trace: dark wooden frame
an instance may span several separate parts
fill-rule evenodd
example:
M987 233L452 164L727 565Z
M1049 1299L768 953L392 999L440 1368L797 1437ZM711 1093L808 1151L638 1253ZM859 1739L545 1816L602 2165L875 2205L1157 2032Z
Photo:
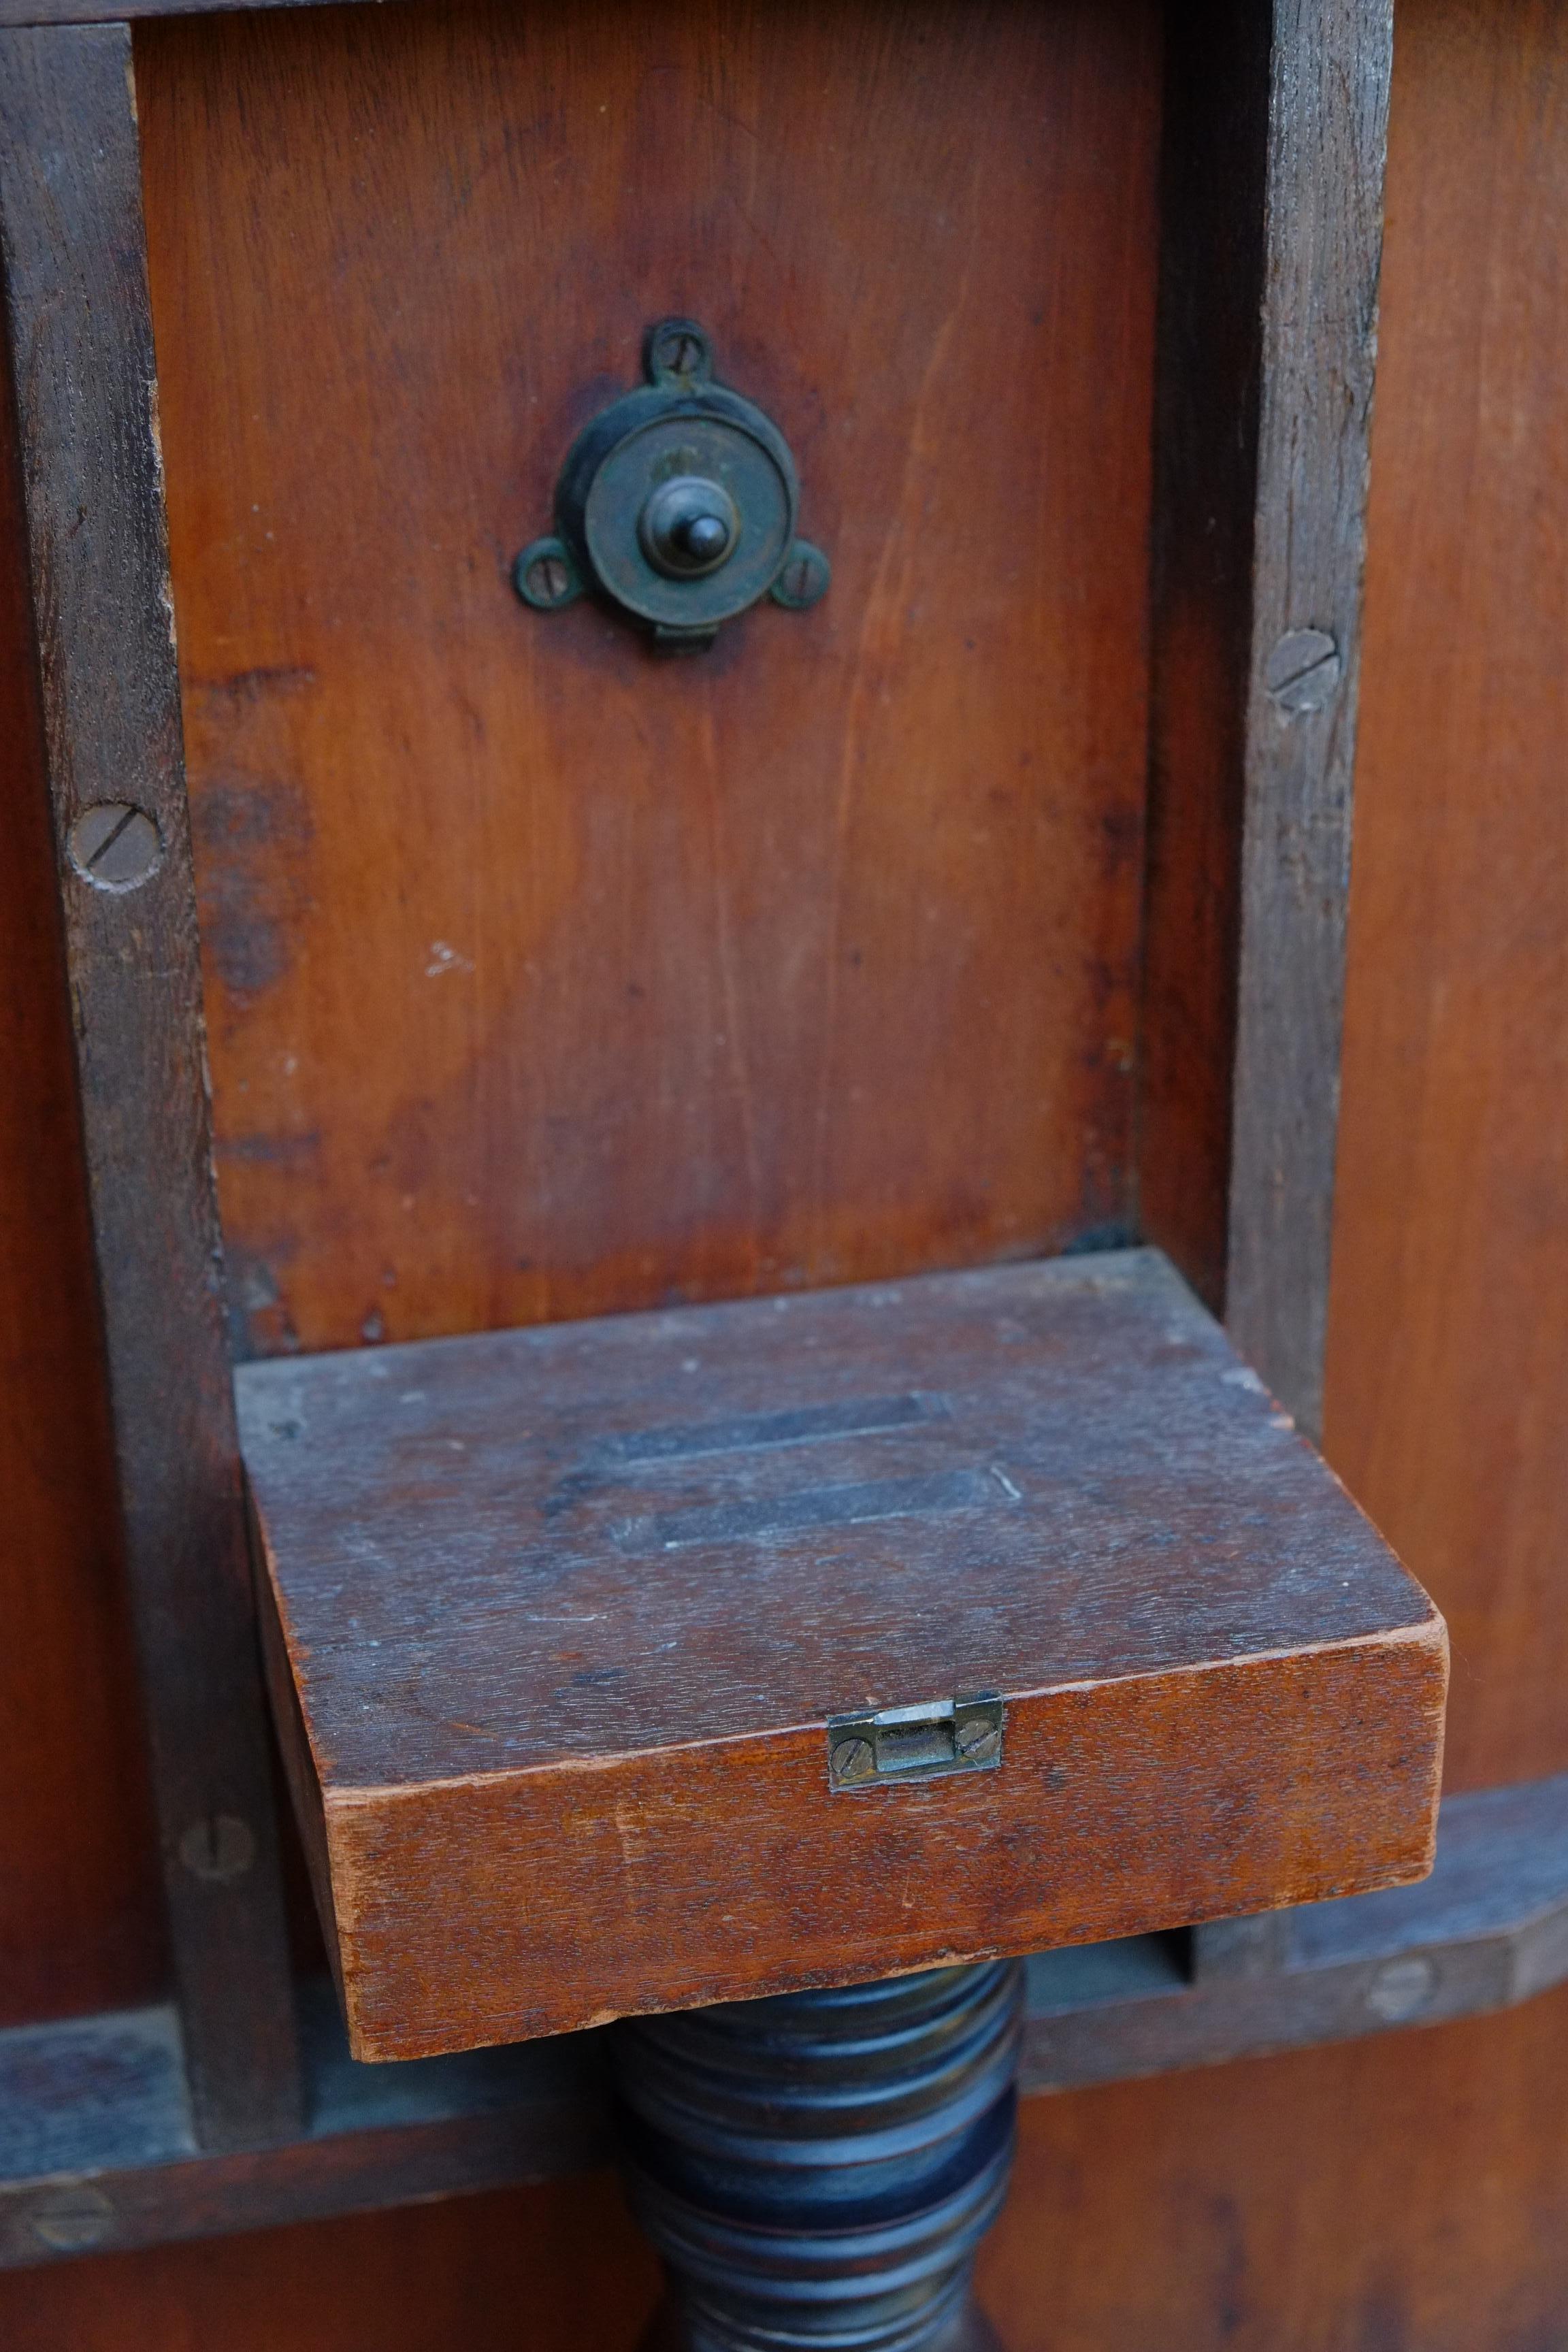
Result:
M10 360L38 655L40 703L130 1588L141 1656L175 1976L194 2104L205 2145L222 2149L266 2142L299 2126L300 2096L264 1699L258 1674L240 1467L222 1310L222 1277L200 970L128 25L0 34L0 208ZM72 829L93 806L136 805L156 822L162 858L151 878L132 891L97 887L72 857Z
M309 2177L320 2145L301 2129L301 2089L221 1307L217 1227L128 17L184 12L201 0L96 7L78 0L0 0L0 251L38 655L39 717L50 795L131 1586L138 1626L184 2056L199 2146L233 2172L232 2150L265 2145ZM1318 1425L1326 1317L1367 457L1391 45L1391 0L1223 0L1172 10L1163 243L1157 491L1146 1145L1155 1161L1176 1148L1169 1074L1185 1054L1236 1070L1204 1113L1229 1152L1229 1319L1239 1342L1308 1427ZM72 830L85 808L134 801L157 819L162 863L146 887L122 895L97 888L72 861ZM1214 1202L1189 1219L1156 1179L1146 1186L1145 1223L1213 1297L1226 1275L1225 1215ZM1197 950L1195 984L1170 1015L1158 984ZM1309 685L1294 683L1304 632L1326 641ZM340 2170L328 2210L366 2201Z

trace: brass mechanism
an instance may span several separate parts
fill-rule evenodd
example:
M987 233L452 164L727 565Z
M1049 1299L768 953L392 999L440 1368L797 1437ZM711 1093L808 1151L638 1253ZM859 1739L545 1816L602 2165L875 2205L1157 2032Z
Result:
M711 341L695 321L670 318L651 328L645 341L646 384L615 402L585 428L569 452L556 488L556 533L531 542L516 559L513 582L524 603L540 611L559 610L589 590L605 596L671 647L708 646L720 626L767 595L785 609L805 610L826 593L831 574L826 556L796 534L800 484L787 442L760 407L714 381Z

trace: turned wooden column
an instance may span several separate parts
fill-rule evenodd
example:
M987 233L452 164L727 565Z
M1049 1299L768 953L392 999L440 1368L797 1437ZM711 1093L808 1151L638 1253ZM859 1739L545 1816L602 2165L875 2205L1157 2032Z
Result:
M627 2021L613 2038L625 2175L635 2211L665 2261L671 2291L647 2352L979 2352L994 2339L969 2300L973 2258L1005 2199L1014 2148L1023 1964L1003 1961Z

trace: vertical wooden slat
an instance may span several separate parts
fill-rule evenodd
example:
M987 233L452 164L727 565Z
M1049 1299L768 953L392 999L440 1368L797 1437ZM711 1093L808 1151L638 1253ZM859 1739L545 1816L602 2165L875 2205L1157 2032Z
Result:
M119 25L0 33L0 226L46 736L90 1194L132 1590L142 1664L179 1995L197 2129L209 2147L243 2147L284 2133L299 2122L298 2069L229 1378L220 1311L220 1246L212 1166L200 977L158 436L129 27Z
M1239 862L1252 635L1270 32L1267 0L1182 0L1166 11L1152 583L1151 715L1139 1147L1140 1212L1144 1234L1166 1251L1216 1314L1225 1300L1239 924Z
M1321 1431L1335 1155L1368 469L1392 44L1392 0L1276 0L1269 104L1251 675L1248 688L1227 1316L1234 1338L1310 1433Z

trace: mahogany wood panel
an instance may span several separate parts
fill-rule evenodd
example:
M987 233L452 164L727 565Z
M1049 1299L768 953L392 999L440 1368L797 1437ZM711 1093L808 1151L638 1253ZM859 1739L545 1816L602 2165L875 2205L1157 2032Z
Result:
M984 5L595 0L565 12L419 5L143 26L137 36L150 244L225 1209L246 1351L339 1345L1047 1251L1128 1223L1142 800L1159 25L1146 0ZM642 327L677 309L703 318L731 378L770 408L800 459L810 526L834 555L832 593L805 618L760 608L700 659L660 661L594 604L544 620L516 602L506 566L548 520L553 477L576 425L635 377Z
M245 2146L299 2121L292 2016L232 1395L221 1318L221 1266L163 507L129 31L112 27L0 32L0 232L45 753L130 1594L142 1664L174 1969L199 2127L207 2146Z
M1418 1877L1429 1865L1447 1654L1440 1620L1163 1261L1148 1251L243 1368L240 1423L268 1572L273 1694L357 2056L404 2057L669 2009L1162 1927ZM999 1769L847 1790L828 1786L828 1718L991 1690L1007 1707Z
M163 1912L121 1576L119 1530L58 927L11 404L0 353L0 741L5 748L5 855L0 858L0 1750L5 1758L5 1803L0 1807L0 2024L146 2000L161 1990L164 1973Z
M1013 2197L979 2261L977 2292L1011 2352L1540 2352L1560 2344L1568 2300L1568 2138L1562 2130L1562 2054L1568 2028L1568 1994L1560 1991L1504 2017L1024 2105Z
M1508 0L1500 8L1419 0L1404 28L1385 361L1375 454L1368 698L1360 781L1333 1329L1332 1454L1356 1492L1442 1599L1457 1631L1453 1771L1458 1786L1536 1776L1568 1765L1568 323L1562 254L1568 224L1568 13L1553 0Z
M1562 280L1568 208L1568 12L1560 0L1401 0L1397 19L1368 557L1326 1422L1330 1456L1451 1619L1455 1654L1447 1742L1452 1779L1476 1787L1560 1769L1568 1759L1563 1604L1568 1517L1563 1430L1568 1423L1568 1085L1563 761L1568 365ZM982 2260L981 2292L1012 2352L1543 2352L1568 2336L1568 2145L1562 2120L1568 1993L1557 1991L1506 2017L1027 2105L1013 2200Z
M609 2175L603 2175L216 2241L97 2258L41 2272L0 2273L0 2338L11 2352L632 2352L658 2295L658 2268Z

